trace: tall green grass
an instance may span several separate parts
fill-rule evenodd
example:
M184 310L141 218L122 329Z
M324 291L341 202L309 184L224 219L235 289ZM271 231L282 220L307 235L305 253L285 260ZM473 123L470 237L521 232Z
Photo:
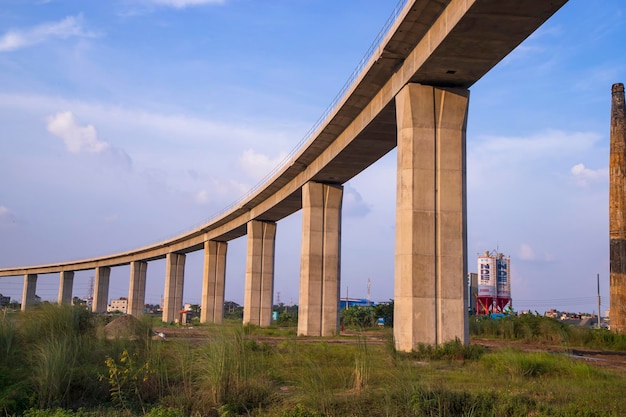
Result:
M563 345L614 350L626 351L626 335L613 333L606 329L584 328L572 326L555 319L531 314L522 314L524 315L505 317L498 320L494 320L488 317L475 317L470 320L470 332L472 336L513 340L519 340Z

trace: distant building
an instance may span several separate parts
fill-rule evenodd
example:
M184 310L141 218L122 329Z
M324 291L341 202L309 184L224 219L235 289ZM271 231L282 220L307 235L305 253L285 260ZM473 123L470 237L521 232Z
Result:
M2 307L6 306L10 304L10 297L2 296L4 295L0 294L0 307Z
M107 312L116 312L116 311L120 312L124 314L127 314L128 310L128 300L126 297L122 297L118 299L113 299L111 300L111 304L107 306Z
M377 304L374 302L366 299L358 298L341 298L340 301L340 309L344 309L347 307L358 306L362 306L366 307L370 306L374 306Z
M561 312L557 310L553 309L550 309L549 311L545 313L545 316L548 317L558 319L560 319L561 315Z

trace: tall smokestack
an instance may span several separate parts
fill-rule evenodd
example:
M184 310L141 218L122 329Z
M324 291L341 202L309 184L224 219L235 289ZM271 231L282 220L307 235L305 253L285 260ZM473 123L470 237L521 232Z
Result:
M610 184L609 207L610 247L610 316L611 330L618 333L626 333L626 116L624 100L624 86L621 82L612 86L611 126L610 135Z

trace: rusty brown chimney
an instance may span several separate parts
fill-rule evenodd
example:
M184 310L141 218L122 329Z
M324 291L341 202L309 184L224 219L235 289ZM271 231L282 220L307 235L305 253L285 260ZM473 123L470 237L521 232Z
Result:
M618 333L626 333L626 115L624 101L624 86L621 82L612 86L611 124L610 137L610 185L609 208L610 248L610 316L611 330Z

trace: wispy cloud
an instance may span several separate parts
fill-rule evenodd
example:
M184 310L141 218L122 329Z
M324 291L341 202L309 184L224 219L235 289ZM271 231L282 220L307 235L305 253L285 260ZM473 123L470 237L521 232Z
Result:
M283 162L287 156L287 152L281 152L280 154L273 158L261 153L256 152L252 149L248 149L239 157L239 166L249 177L255 180L259 180L270 173L274 169L278 167Z
M549 253L544 253L541 255L537 255L535 251L530 244L526 243L522 243L518 251L518 258L523 261L546 262L553 262L555 259L553 255Z
M592 132L568 132L557 130L547 130L527 137L485 137L481 144L475 150L483 152L493 152L502 154L506 153L511 157L525 159L530 156L537 157L545 157L552 158L555 154L576 153L588 149L602 137L600 135Z
M188 7L207 5L218 4L224 4L227 0L149 0L149 2L158 5L166 6L171 7L178 9L182 9Z
M353 187L349 184L345 184L344 188L343 197L342 209L344 214L348 216L355 217L363 217L371 212L371 205L364 201L360 193Z
M495 186L513 182L518 183L528 183L529 179L539 176L545 177L546 173L554 173L567 170L568 175L576 174L569 172L571 165L567 161L575 162L593 150L601 140L602 136L593 132L569 132L557 130L548 130L525 137L483 137L468 147L468 184L470 188L483 187L487 182ZM589 173L576 171L580 177ZM542 165L540 170L538 164Z
M603 168L595 170L587 168L582 162L573 166L570 172L574 179L575 183L579 186L584 187L588 186L591 182L604 182L608 181L609 173L608 168Z
M94 37L98 35L93 32L88 32L83 27L83 20L81 15L69 16L60 21L41 24L32 28L19 30L17 29L10 30L0 37L0 52L8 52L24 48L45 42L51 39L65 39L73 37Z

